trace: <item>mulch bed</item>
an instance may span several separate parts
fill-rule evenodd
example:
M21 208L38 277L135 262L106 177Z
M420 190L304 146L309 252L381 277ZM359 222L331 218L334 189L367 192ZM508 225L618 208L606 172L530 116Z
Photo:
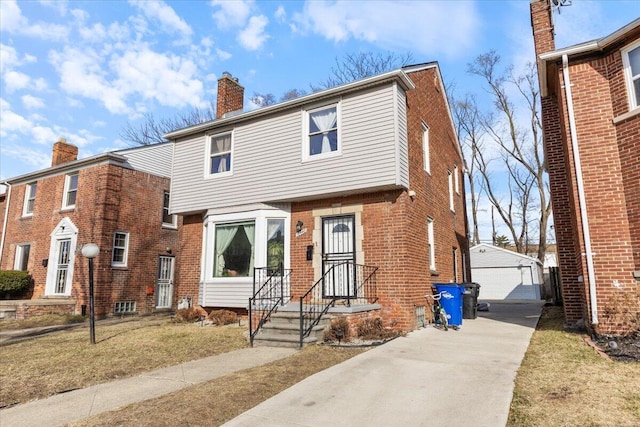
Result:
M628 362L640 362L640 331L626 336L606 337L598 337L593 340L600 350L609 356L612 360Z

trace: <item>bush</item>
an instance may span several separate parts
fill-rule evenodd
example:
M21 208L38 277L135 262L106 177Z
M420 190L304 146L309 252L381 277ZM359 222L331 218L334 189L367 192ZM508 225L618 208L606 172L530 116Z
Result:
M32 282L31 277L28 272L13 270L0 270L0 298L5 298L10 297L14 298L19 297L25 294L29 291Z
M381 318L366 318L360 320L357 325L358 337L364 340L382 340L398 336L398 332L385 328Z
M329 327L324 331L323 336L324 341L327 342L341 341L348 342L351 337L351 331L349 323L346 317L337 317L332 319Z
M198 308L194 307L190 307L188 308L178 309L175 314L174 319L178 322L192 322L200 320L201 312Z
M222 309L224 310L213 310L208 316L208 320L212 321L214 325L222 326L236 323L238 321L238 317L236 313L232 311Z

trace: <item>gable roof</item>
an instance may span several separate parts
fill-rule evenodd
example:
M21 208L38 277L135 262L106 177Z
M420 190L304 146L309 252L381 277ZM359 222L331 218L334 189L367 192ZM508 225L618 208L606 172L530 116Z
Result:
M537 264L541 266L542 264L539 260L520 253L488 244L482 243L470 248L470 259L471 267L502 267Z
M310 94L297 98L257 109L252 111L240 112L218 119L195 125L173 131L164 135L165 139L172 140L197 133L205 132L218 127L256 118L295 107L329 98L378 85L391 82L397 82L403 89L408 90L414 89L415 85L410 79L402 68L352 82Z
M604 37L548 52L543 53L538 56L538 61L539 79L541 91L541 96L546 97L548 93L547 65L552 62L558 61L565 55L572 57L582 56L601 52L615 44L624 40L632 32L640 27L640 18L638 18L628 24L608 35Z

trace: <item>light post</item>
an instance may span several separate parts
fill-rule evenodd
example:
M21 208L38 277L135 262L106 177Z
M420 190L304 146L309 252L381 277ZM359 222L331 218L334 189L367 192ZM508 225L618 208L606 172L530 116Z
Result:
M81 251L83 256L88 259L89 275L89 309L90 331L90 340L91 344L95 344L95 323L94 300L93 277L93 260L99 253L99 248L96 244L92 243L88 243L83 246Z

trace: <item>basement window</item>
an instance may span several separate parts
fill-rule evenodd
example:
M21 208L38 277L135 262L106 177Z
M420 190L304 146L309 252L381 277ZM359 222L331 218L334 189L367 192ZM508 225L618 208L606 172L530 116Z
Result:
M115 302L114 311L115 314L119 314L134 313L136 310L136 302L134 301L118 301L120 302Z

